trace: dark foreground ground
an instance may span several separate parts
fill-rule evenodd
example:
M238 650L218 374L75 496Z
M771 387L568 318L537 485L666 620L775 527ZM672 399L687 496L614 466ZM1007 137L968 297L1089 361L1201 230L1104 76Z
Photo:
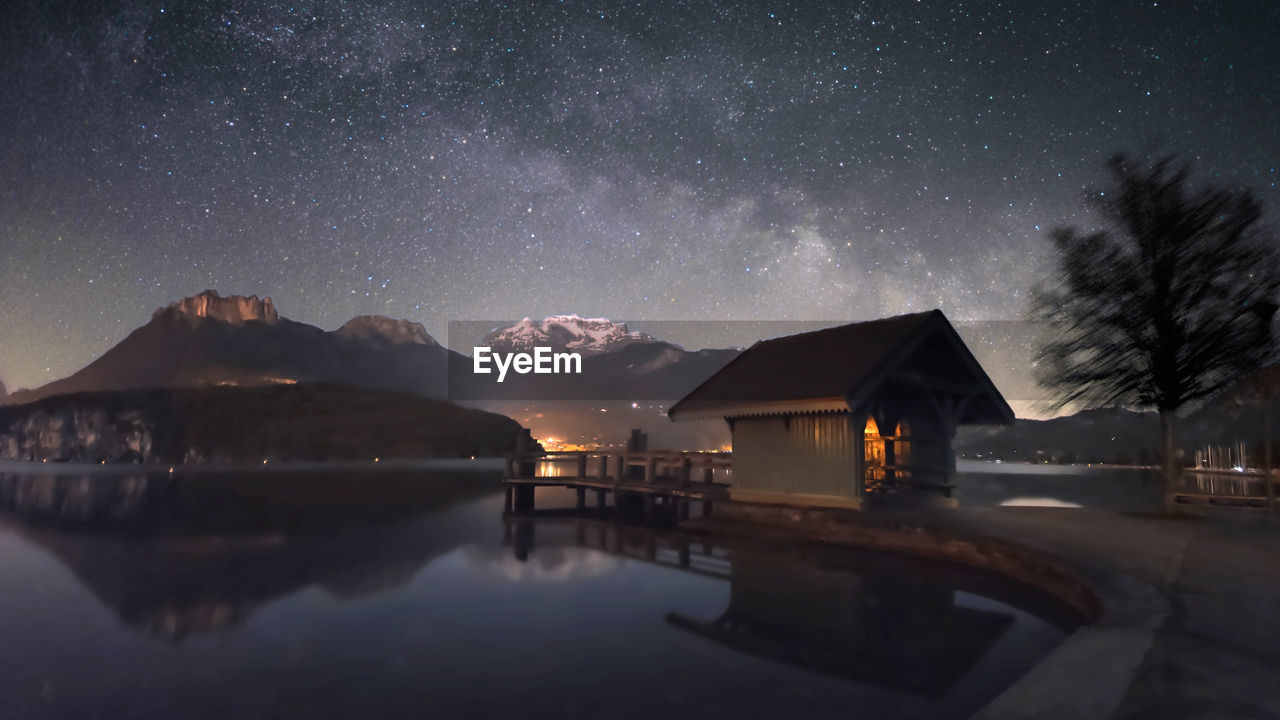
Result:
M973 717L981 720L1083 718L1280 718L1280 569L1280 527L1268 523L1262 512L1233 510L1210 516L1176 516L1097 509L1033 507L963 507L944 509L881 510L873 514L817 517L788 513L776 523L778 532L802 534L824 543L860 545L947 556L957 561L1018 569L1042 565L1064 571L1054 580L1062 587L1087 588L1102 611L1096 622L1075 632L1047 658ZM722 519L709 524L737 526L745 533L759 533L760 528Z
M975 717L985 718L1280 718L1280 541L1280 529L1251 514L1228 514L1204 518L1174 518L1083 509L1027 508L993 508L938 512L930 523L1010 541L1052 555L1079 571L1101 596L1105 610L1100 622L1077 632L1046 661Z

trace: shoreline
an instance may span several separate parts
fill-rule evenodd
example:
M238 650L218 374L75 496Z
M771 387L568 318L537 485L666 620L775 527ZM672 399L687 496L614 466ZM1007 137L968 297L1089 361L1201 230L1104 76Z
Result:
M982 567L1048 591L1084 610L1097 601L1095 621L1080 628L972 717L983 720L1098 718L1201 718L1207 698L1213 707L1248 707L1250 717L1280 715L1280 690L1269 682L1280 653L1265 640L1280 633L1280 550L1273 528L1222 522L1207 516L1142 516L1095 508L950 508L886 509L871 513L782 509L760 523L756 518L693 520L688 528L895 552Z
M145 463L134 464L120 463L77 463L0 460L0 473L25 474L94 474L109 475L140 474L155 475L172 474L179 475L232 473L239 474L413 470L449 470L486 471L503 470L505 460L501 457L478 457L474 458L392 458L374 461L289 461L259 463L211 463L169 464Z

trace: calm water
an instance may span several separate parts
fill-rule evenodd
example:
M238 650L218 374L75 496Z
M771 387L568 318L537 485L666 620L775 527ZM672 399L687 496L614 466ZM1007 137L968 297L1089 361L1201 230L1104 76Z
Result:
M1075 626L1073 617L1053 601L983 573L882 554L786 545L765 546L559 515L504 519L496 477L486 473L226 477L0 476L0 717L531 717L588 718L857 716L883 718L964 717L988 701L1047 654ZM540 494L539 507L571 504L571 495Z
M1005 505L1031 505L1065 507L1097 507L1125 511L1153 510L1162 506L1162 486L1158 471L1129 467L1070 465L1035 465L1023 463L999 463L959 460L957 469L955 496L965 505L985 507ZM577 459L565 457L557 460L540 462L535 470L539 476L577 476ZM732 470L716 469L714 479L718 482L732 482ZM587 475L594 475L599 468L597 458L589 458ZM1200 480L1188 472L1183 481L1193 484Z
M1028 505L1097 507L1123 511L1148 511L1161 507L1163 495L1159 471L1123 467L1036 465L1014 463L1000 464L960 460L958 464L955 495L962 504L973 506Z

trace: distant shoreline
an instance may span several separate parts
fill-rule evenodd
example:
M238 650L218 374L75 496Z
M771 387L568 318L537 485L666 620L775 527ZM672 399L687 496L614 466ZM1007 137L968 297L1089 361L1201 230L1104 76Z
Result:
M1106 463L1040 463L1023 461L962 459L958 458L956 462L958 473L1007 473L1011 474L1024 473L1033 468L1044 474L1054 474L1068 471L1074 473L1083 470L1160 470L1160 466L1146 465L1133 465Z
M396 458L374 461L312 461L253 463L219 463L159 464L42 462L10 460L0 460L0 473L43 474L92 474L115 475L126 473L149 474L203 474L242 473L247 474L305 472L423 470L447 470L490 471L503 469L505 460L500 457L478 457L473 459L467 458L424 458L416 459Z

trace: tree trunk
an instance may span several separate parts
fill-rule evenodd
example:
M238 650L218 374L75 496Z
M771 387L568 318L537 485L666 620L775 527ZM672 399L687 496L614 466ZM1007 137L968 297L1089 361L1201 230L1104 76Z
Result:
M1270 416L1270 398L1268 394L1263 405L1264 458L1264 485L1267 501L1268 517L1271 522L1275 523L1275 493L1271 465L1272 450L1271 445Z
M1172 410L1160 409L1159 414L1161 427L1163 456L1163 503L1164 511L1168 514L1172 514L1175 509L1174 495L1180 481L1181 469L1177 456L1174 427L1175 417Z

